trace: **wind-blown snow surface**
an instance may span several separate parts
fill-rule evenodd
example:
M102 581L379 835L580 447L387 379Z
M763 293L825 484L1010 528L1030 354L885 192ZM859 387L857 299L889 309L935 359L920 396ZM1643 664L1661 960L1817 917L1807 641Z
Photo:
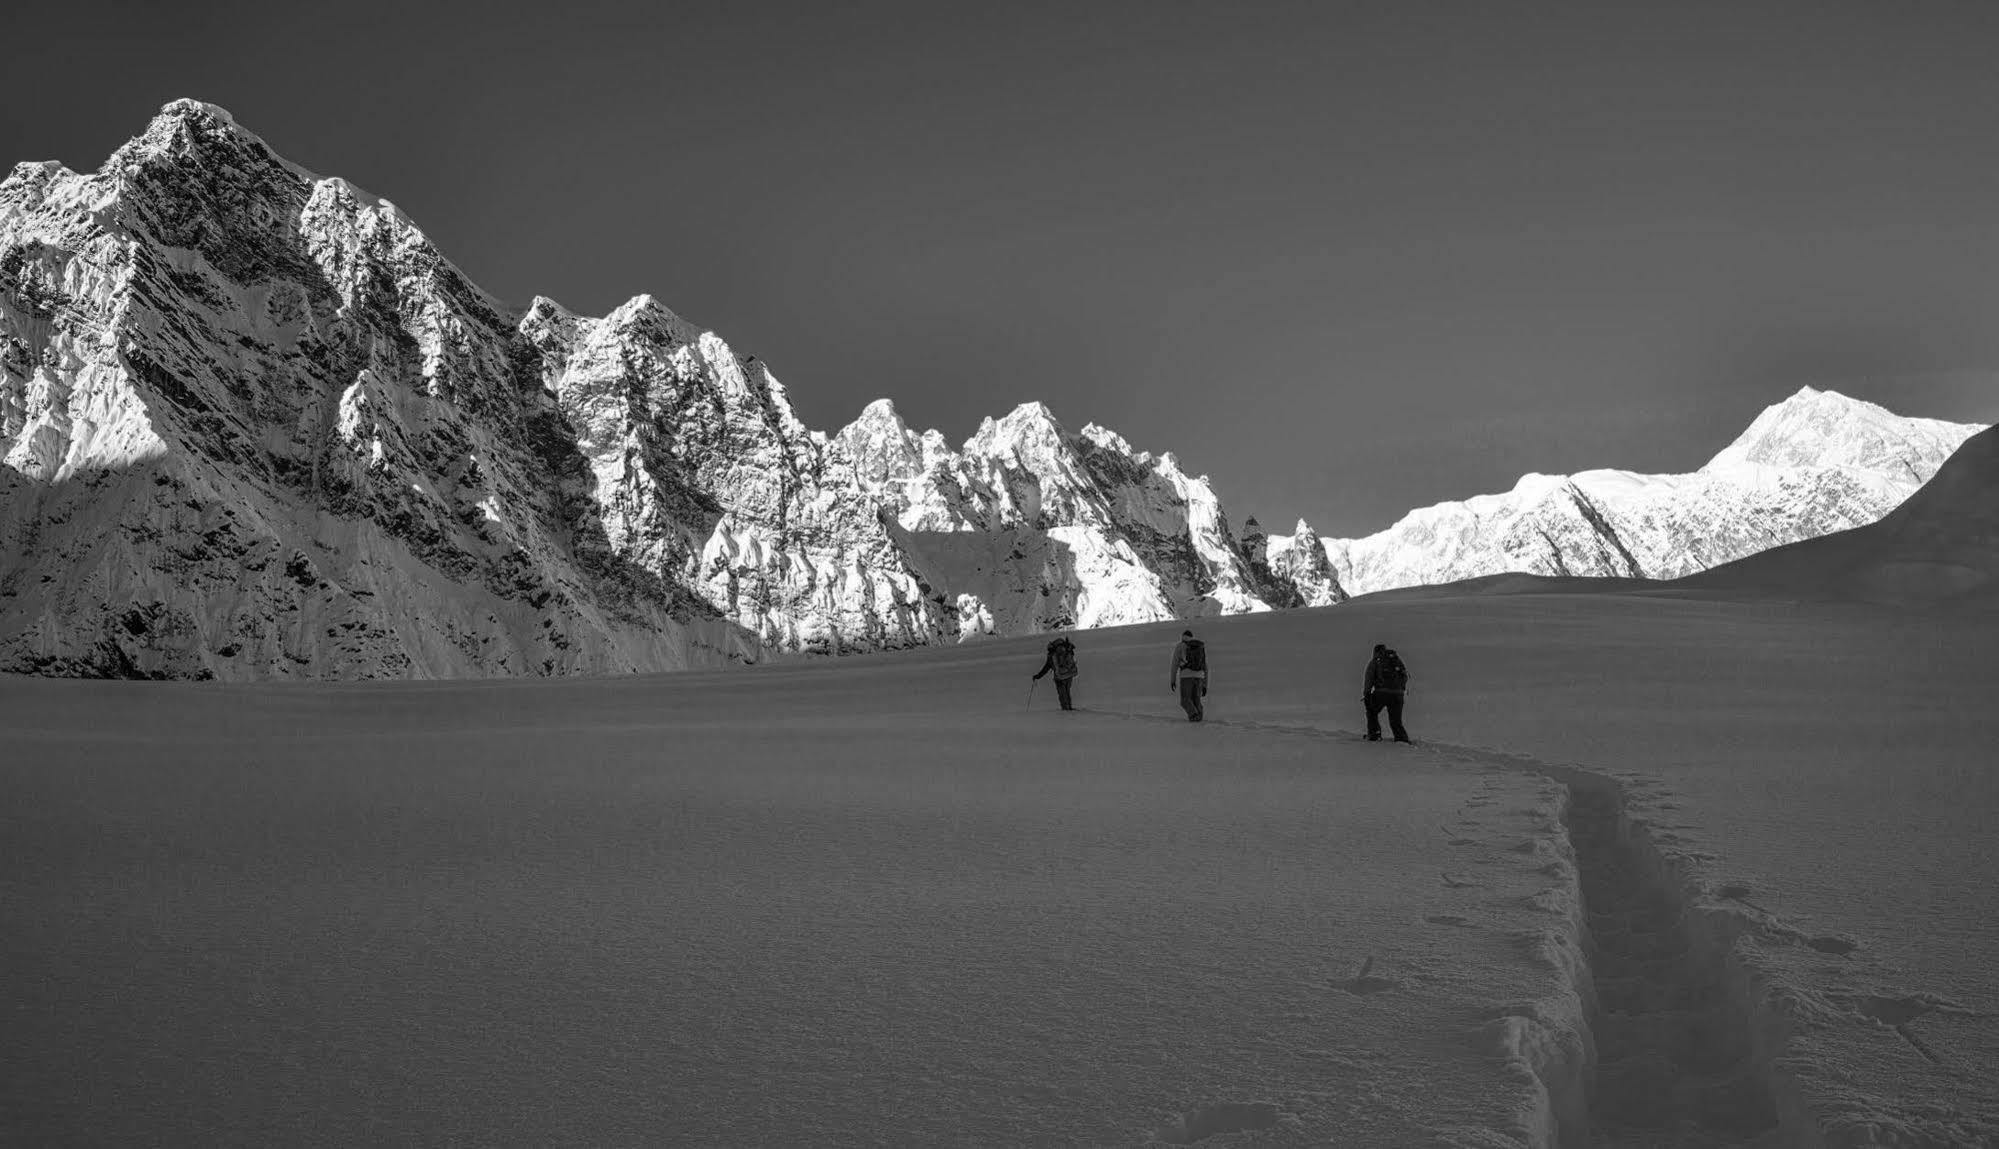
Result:
M1972 1145L1999 1143L1999 918L1993 903L1999 617L1556 590L1526 597L1411 596L1205 622L1216 677L1206 726L1180 721L1164 680L1175 623L1081 635L1080 713L1025 709L1040 644L1015 640L821 664L613 680L267 687L4 681L0 840L5 843L5 1116L27 1139L353 1143L381 1139L735 1144L1202 1144L1549 1145L1566 1109L1570 1144L1695 1144ZM1415 749L1354 741L1362 661L1374 641L1394 642L1412 664ZM1607 1057L1595 1114L1582 1115L1585 1047ZM1584 853L1566 847L1554 775L1589 799L1568 815Z

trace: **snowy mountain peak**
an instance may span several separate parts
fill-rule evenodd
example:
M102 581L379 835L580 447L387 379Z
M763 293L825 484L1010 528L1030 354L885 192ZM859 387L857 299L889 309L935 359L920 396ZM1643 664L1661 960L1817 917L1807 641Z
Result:
M884 398L869 403L855 420L834 434L831 441L844 451L853 466L855 477L867 491L890 502L897 500L884 489L891 484L907 486L920 480L926 470L925 459L926 452L921 440L912 435L891 401ZM923 493L913 490L899 491L901 504L892 509L903 512L910 501L927 502Z
M1010 437L1064 435L1066 431L1045 403L1038 401L1028 401L1020 404L997 422L1002 433Z
M552 298L541 295L535 295L522 316L521 322L524 324L531 320L541 323L572 323L578 318L576 314Z
M1933 449L1948 442L1952 447L1964 437L1962 425L1899 416L1874 403L1807 386L1761 412L1740 437L1712 458L1701 470L1711 472L1757 468L1784 468L1832 465L1874 469L1892 465L1914 439Z
M183 143L194 133L240 133L240 129L233 115L215 105L193 99L183 98L170 101L162 106L145 129L128 147L132 156L161 154L177 143Z
M233 129L241 127L232 113L218 105L193 98L184 97L172 100L162 106L156 116L156 122L160 119L178 120L199 119L209 119Z
M1262 553L1251 558L1261 560L1272 579L1280 580L1294 589L1296 606L1326 606L1344 601L1349 595L1339 582L1325 545L1307 521L1300 518L1290 536L1266 535L1260 541Z
M682 343L697 343L705 333L696 325L688 322L650 293L639 293L611 311L601 322L611 331L630 333L642 333L652 338Z
M1543 498L1560 490L1569 485L1570 479L1566 476L1545 474L1536 472L1528 472L1520 477L1512 489L1512 495L1529 499Z
M522 315L515 329L545 356L568 356L571 347L576 345L576 324L581 321L575 313L547 296L536 296Z
M115 152L106 166L117 170L160 160L182 161L191 160L206 164L218 158L207 153L210 147L220 146L230 150L232 165L254 167L264 164L280 167L303 182L315 182L321 177L281 157L259 136L241 126L232 114L221 106L190 98L180 98L164 104L148 125L146 130Z
M1010 454L1043 457L1066 449L1067 433L1045 404L1037 401L1021 404L1006 415L996 420L988 417L965 445L965 453L989 457L1000 457Z
M890 398L879 398L866 405L851 427L878 428L885 432L904 434L910 430Z
M1657 475L1599 469L1568 476L1529 473L1507 493L1481 495L1411 511L1393 526L1373 536L1323 542L1340 584L1353 595L1516 572L1547 575L1675 578L1775 546L1874 522L1921 486L1979 426L1897 416L1877 405L1809 386L1762 412L1741 437L1696 473Z

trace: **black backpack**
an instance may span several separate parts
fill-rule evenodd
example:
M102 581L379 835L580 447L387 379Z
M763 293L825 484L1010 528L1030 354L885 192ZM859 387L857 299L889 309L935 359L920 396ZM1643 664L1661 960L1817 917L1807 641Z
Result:
M1075 667L1075 649L1072 642L1062 639L1050 644L1052 664L1057 677L1066 677L1074 673Z
M1204 643L1198 639L1184 639L1184 652L1180 669L1184 670L1205 672L1206 668L1205 651Z
M1397 653L1392 650L1385 650L1376 658L1376 686L1381 689L1397 691L1405 690L1409 680L1409 672Z

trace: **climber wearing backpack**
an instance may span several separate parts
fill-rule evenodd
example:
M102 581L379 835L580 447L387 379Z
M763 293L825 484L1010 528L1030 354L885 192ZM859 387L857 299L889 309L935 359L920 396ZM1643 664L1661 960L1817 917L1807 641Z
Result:
M1061 709L1066 711L1074 709L1071 696L1071 683L1078 673L1074 645L1067 636L1059 636L1048 644L1047 657L1042 668L1032 677L1037 681L1046 674L1053 673Z
M1203 642L1193 636L1191 630L1185 630L1174 651L1169 689L1178 692L1180 703L1189 721L1199 722L1204 720L1203 699L1207 691L1207 666Z
M1366 712L1368 740L1380 740L1381 732L1379 717L1381 711L1386 707L1394 741L1406 743L1411 741L1402 721L1404 699L1410 677L1408 670L1396 652L1382 644L1377 644L1366 669L1364 681L1364 704Z

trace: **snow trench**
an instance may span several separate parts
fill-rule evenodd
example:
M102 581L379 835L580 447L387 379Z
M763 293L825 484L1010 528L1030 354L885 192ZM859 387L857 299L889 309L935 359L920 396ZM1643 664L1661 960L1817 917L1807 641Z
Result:
M1534 762L1524 767L1561 783L1568 789L1562 819L1573 855L1580 894L1582 963L1572 971L1585 1014L1584 1058L1529 1058L1529 1066L1547 1089L1556 1120L1547 1124L1548 1143L1563 1148L1636 1146L1817 1146L1817 1122L1779 1063L1790 1033L1772 987L1743 948L1747 922L1740 914L1701 904L1700 887L1685 863L1658 847L1644 822L1631 816L1623 784L1588 770ZM1541 1042L1535 1049L1558 1049L1562 1043Z
M1692 859L1660 846L1644 818L1634 815L1625 783L1603 772L1480 747L1424 742L1419 745L1445 757L1478 761L1547 778L1563 786L1559 818L1572 871L1554 861L1543 872L1564 877L1565 885L1538 896L1536 904L1561 915L1561 923L1538 938L1537 955L1567 983L1559 993L1532 1003L1502 1007L1485 1028L1489 1048L1533 1077L1539 1104L1521 1116L1528 1142L1540 1149L1780 1149L1824 1149L1818 1121L1794 1079L1780 1064L1791 1036L1786 987L1763 971L1753 952L1752 919L1705 896ZM1194 1144L1214 1135L1266 1127L1259 1106L1222 1106L1190 1113L1159 1137L1168 1144ZM1215 726L1315 736L1358 737L1355 732L1264 722L1217 720ZM1832 953L1835 939L1813 939L1803 943Z

